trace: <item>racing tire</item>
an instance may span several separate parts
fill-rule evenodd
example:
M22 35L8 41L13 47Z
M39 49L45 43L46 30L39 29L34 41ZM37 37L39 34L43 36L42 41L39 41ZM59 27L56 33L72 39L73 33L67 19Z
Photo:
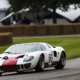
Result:
M36 67L35 68L36 73L37 72L41 72L44 71L44 57L45 56L41 55L38 62Z
M23 74L25 72L23 71L17 71L18 74Z
M66 57L65 54L62 53L58 64L55 66L55 69L63 69L65 65L66 61Z
M0 73L0 77L2 74L3 73Z

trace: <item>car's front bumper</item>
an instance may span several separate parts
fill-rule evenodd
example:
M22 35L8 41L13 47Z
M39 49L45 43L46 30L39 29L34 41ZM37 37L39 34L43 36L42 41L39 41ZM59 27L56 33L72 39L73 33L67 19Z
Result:
M31 65L31 63L27 63L27 64L15 65L2 66L0 66L0 71L5 72L10 72L17 71L21 71L29 69Z

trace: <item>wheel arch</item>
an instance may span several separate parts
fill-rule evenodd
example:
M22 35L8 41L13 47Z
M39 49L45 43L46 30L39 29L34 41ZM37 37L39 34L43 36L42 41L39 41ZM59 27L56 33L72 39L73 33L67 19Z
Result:
M55 69L63 69L65 65L66 60L66 56L65 51L62 51L60 57L59 62L55 67ZM64 56L63 57L63 55L64 55Z
M44 53L40 53L42 54L39 56L43 56L43 58L45 58Z
M41 53L39 57L39 59L35 67L35 69L37 72L41 72L45 69L42 69L40 65L40 60L42 56L44 61L44 53Z
M64 51L63 50L61 54L65 54L64 55L66 59L66 52Z
M56 50L58 54L58 60L60 60L61 55L64 54L66 59L66 53L63 47L57 46L56 45Z
M66 59L66 52L62 50L59 55L59 61L60 59L62 54L64 54L64 55Z
M43 57L45 61L45 57L44 53L41 53L38 58L36 65L38 64L40 57L40 56L44 56Z

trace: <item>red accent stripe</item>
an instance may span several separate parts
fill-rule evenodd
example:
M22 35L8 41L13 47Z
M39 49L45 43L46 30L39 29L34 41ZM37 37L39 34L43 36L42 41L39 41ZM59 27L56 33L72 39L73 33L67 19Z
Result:
M18 60L14 58L10 58L4 61L2 66L5 66L16 65L17 61Z

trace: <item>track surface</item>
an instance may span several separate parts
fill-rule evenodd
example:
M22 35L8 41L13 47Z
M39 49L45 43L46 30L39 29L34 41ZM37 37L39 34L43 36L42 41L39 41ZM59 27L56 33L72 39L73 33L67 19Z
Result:
M38 73L34 71L30 72L27 72L23 74L18 74L14 72L15 73L7 73L3 74L0 78L0 80L65 80L63 79L68 80L80 80L80 58L75 58L77 59L69 60L67 61L66 64L65 68L62 70L56 70L53 68L51 68L47 69L43 72Z

